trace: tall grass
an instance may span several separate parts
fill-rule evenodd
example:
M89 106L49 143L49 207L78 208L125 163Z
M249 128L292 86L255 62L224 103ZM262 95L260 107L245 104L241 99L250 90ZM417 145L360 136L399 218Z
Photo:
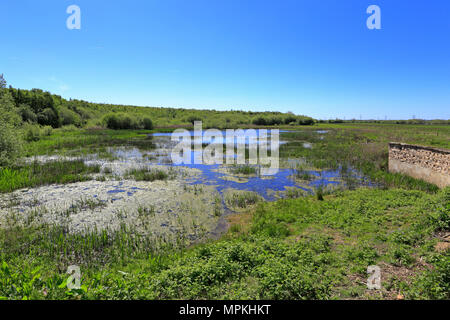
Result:
M79 148L85 149L87 148L92 149L109 146L124 145L130 145L147 150L156 147L153 143L152 136L147 133L136 130L116 130L94 129L57 129L49 136L43 137L38 141L34 141L27 143L24 147L26 156L30 156L54 153L61 153L73 150Z
M82 160L74 160L70 161L64 160L42 163L34 162L20 167L0 169L0 192L11 192L18 189L33 187L55 183L63 184L89 180L92 173L100 173L100 166L86 166Z
M224 197L225 202L228 207L235 209L243 209L255 204L261 201L263 199L257 193L250 191L240 191L230 190L225 192Z
M0 231L0 245L2 249L0 260L8 260L26 253L33 255L37 259L52 261L61 271L71 264L76 264L88 268L97 268L109 263L122 264L131 259L144 258L161 250L175 249L176 244L152 237L142 235L131 227L122 224L119 229L114 231L105 229L101 231L94 229L82 233L70 234L65 226L58 226L46 225L8 228Z
M313 131L303 132L292 132L282 136L290 142L281 146L279 154L283 157L299 157L303 158L312 166L319 169L342 170L344 179L351 185L354 184L348 171L350 167L359 171L374 183L386 187L401 187L409 189L417 189L429 192L437 192L438 188L434 185L421 180L398 174L388 173L388 143L390 140L403 141L422 141L426 138L419 139L417 133L413 133L414 128L407 129L407 136L402 139L396 136L397 131L386 134L384 126L374 126L369 133L361 129L328 129L328 133L321 135ZM305 140L313 143L314 148L303 148L299 146ZM425 136L427 131L423 131L420 136ZM445 135L441 135L441 139L445 139ZM410 136L415 138L407 138Z
M134 178L137 181L149 181L162 180L166 180L170 178L174 175L173 171L170 171L169 173L164 170L152 168L142 168L138 169L134 168L126 172L125 176Z
M258 173L258 169L256 167L248 165L236 165L230 167L230 171L235 174L250 175L256 174Z
M314 178L314 176L307 172L302 165L296 165L293 169L294 174L295 178L302 180L309 181L313 180Z

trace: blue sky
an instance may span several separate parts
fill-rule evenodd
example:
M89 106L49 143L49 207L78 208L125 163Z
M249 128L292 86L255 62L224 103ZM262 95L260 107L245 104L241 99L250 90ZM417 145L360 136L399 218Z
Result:
M125 1L69 0L3 0L0 5L0 21L2 28L0 52L0 71L12 86L25 89L40 88L63 96L97 102L151 106L201 108L223 110L236 109L262 111L269 110L290 111L323 119L340 118L408 119L413 118L450 118L450 1L365 0L270 0L129 0ZM73 3L81 7L81 30L66 29L66 8ZM381 9L382 30L370 30L366 27L367 7L376 3Z

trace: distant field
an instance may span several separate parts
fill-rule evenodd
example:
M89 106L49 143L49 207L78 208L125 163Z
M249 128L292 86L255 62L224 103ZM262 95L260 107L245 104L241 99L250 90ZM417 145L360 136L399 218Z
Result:
M445 148L450 148L450 125L432 125L428 124L422 125L407 124L373 123L356 123L334 124L326 124L320 123L316 125L321 128L340 129L353 130L370 141L390 142L390 141L424 145Z

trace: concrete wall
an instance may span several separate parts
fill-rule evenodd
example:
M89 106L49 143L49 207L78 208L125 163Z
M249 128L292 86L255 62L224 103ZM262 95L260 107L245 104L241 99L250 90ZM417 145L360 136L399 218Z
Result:
M418 179L421 179L434 184L442 188L450 185L450 150L397 143L389 143L389 171L392 172L402 173Z

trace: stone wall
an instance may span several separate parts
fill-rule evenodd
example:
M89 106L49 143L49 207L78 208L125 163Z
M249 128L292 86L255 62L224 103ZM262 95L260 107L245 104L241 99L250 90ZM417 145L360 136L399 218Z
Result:
M421 179L434 184L442 188L450 185L450 150L398 143L389 143L389 172L395 172L402 173L418 179Z

